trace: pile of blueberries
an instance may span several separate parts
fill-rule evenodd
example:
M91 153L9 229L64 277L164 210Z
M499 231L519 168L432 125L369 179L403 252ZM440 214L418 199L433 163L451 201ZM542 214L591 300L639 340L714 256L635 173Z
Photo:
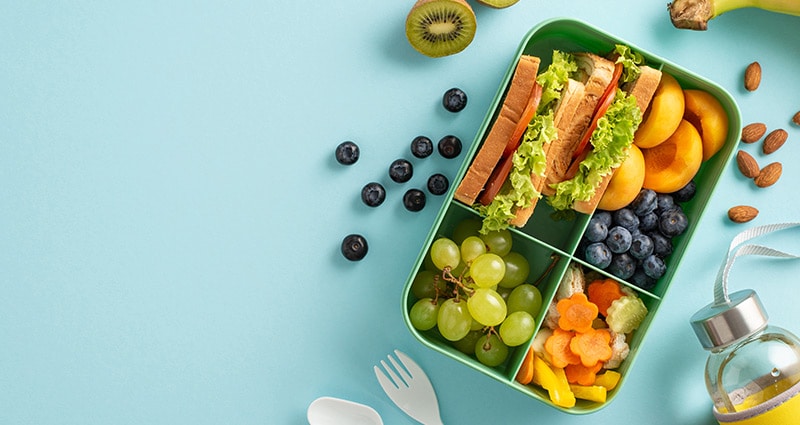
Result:
M367 255L368 245L366 239L360 234L351 234L346 236L342 242L341 251L344 257L352 261L359 261ZM377 207L386 200L386 189L381 183L372 181L366 184L361 191L361 199L366 206ZM409 182L413 175L413 164L403 157L394 161L389 165L388 174L392 181L399 183ZM337 146L335 152L335 158L341 165L351 165L357 162L360 156L360 149L354 141L344 141ZM436 149L443 158L450 159L458 157L462 150L462 141L455 135L446 135L439 140ZM442 100L443 107L450 112L458 112L466 106L467 98L465 93L461 89L451 88L444 93ZM414 187L406 191L403 196L403 204L406 209L412 212L419 212L426 206L426 193ZM434 143L428 136L417 136L411 141L410 149L413 156L420 159L429 157L434 151ZM443 195L448 191L450 184L446 176L440 173L435 173L428 178L426 187L429 193L433 195Z
M586 262L619 278L628 281L645 290L651 290L666 271L666 260L673 250L672 239L684 233L688 225L688 219L680 204L692 199L696 191L695 183L691 182L683 188L671 194L661 194L649 189L642 189L635 199L626 207L612 212L599 210L592 216L582 238L579 251Z

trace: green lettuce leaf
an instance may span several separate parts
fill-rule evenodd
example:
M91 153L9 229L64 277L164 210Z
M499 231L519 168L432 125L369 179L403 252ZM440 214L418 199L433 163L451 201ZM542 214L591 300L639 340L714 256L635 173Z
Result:
M537 109L537 113L542 113L552 107L552 104L560 98L563 89L570 76L578 70L577 64L571 54L555 50L554 49L551 63L546 70L537 76L537 83L542 86L543 90L541 101Z
M553 119L553 111L543 115L536 115L529 124L520 145L512 158L513 165L509 176L498 194L488 206L476 205L477 211L484 216L481 233L504 229L508 227L510 222L515 216L515 209L529 206L533 201L541 196L532 183L531 178L534 174L544 176L546 165L544 146L556 138L557 134Z
M554 194L547 198L547 202L556 210L563 210L570 209L576 201L588 201L594 196L596 189L606 175L610 173L626 159L627 151L633 140L634 134L642 119L642 114L634 98L617 89L615 99L604 116L599 119L597 128L591 137L590 142L593 147L584 160L579 165L577 174L571 179L552 185L555 190Z
M629 47L625 45L617 44L613 52L619 55L616 61L618 63L622 63L623 67L623 72L621 78L622 82L627 83L635 81L641 73L639 66L645 63L643 55L637 52L633 52Z

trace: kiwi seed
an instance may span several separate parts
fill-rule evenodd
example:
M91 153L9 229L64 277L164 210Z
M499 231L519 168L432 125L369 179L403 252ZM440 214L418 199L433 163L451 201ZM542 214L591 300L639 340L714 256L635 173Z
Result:
M476 31L476 17L470 5L464 0L417 0L408 15L406 21L406 35L411 45L422 54L432 57L440 57L458 53L467 47L473 39Z

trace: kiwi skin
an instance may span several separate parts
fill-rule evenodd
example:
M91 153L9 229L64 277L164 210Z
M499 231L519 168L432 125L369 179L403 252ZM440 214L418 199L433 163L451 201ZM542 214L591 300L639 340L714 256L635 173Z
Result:
M509 7L517 3L520 0L475 0L479 3L486 6L498 9L505 8Z
M441 57L457 53L465 49L473 40L477 26L476 18L472 7L464 0L417 0L407 16L405 29L407 38L414 49L423 54L430 57ZM438 23L435 34L429 30Z

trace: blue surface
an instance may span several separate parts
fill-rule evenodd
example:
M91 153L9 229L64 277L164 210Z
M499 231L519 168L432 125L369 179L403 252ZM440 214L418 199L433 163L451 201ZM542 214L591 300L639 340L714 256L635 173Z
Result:
M0 424L304 424L307 404L325 394L375 406L387 424L413 423L382 394L371 367L396 347L413 356L432 378L446 423L590 423L713 424L702 376L705 354L688 327L688 316L711 300L714 274L732 236L753 225L798 220L800 130L789 121L799 108L796 45L799 18L755 10L737 10L712 21L706 33L672 29L663 1L524 0L505 11L474 5L480 29L464 53L434 60L414 52L404 39L403 22L412 2L191 2L167 2L6 2L0 10L0 355ZM560 15L582 19L721 84L738 100L744 123L759 121L789 130L789 142L769 158L760 153L760 145L742 146L761 162L783 161L784 175L774 187L759 190L739 175L733 162L726 170L628 380L613 403L592 416L564 415L423 346L405 328L400 310L401 289L442 201L434 197L420 214L407 212L399 205L402 192L438 170L452 177L461 162L434 157L418 162L414 179L402 187L387 180L386 166L407 153L411 138L422 133L437 139L452 132L470 144L522 36L539 21ZM734 270L732 287L757 289L770 313L772 323L800 332L795 262L741 259ZM361 263L347 263L338 252L340 240L351 231L367 236L371 251ZM388 201L376 210L359 203L360 186L375 179L387 184ZM344 168L333 161L333 147L346 138L359 142L363 155L356 165ZM456 85L469 94L468 108L455 116L440 108L440 93ZM733 225L725 218L728 207L748 203L761 209L758 219L746 225ZM756 59L765 71L759 91L747 93L741 83L745 66ZM798 252L795 232L761 241Z

